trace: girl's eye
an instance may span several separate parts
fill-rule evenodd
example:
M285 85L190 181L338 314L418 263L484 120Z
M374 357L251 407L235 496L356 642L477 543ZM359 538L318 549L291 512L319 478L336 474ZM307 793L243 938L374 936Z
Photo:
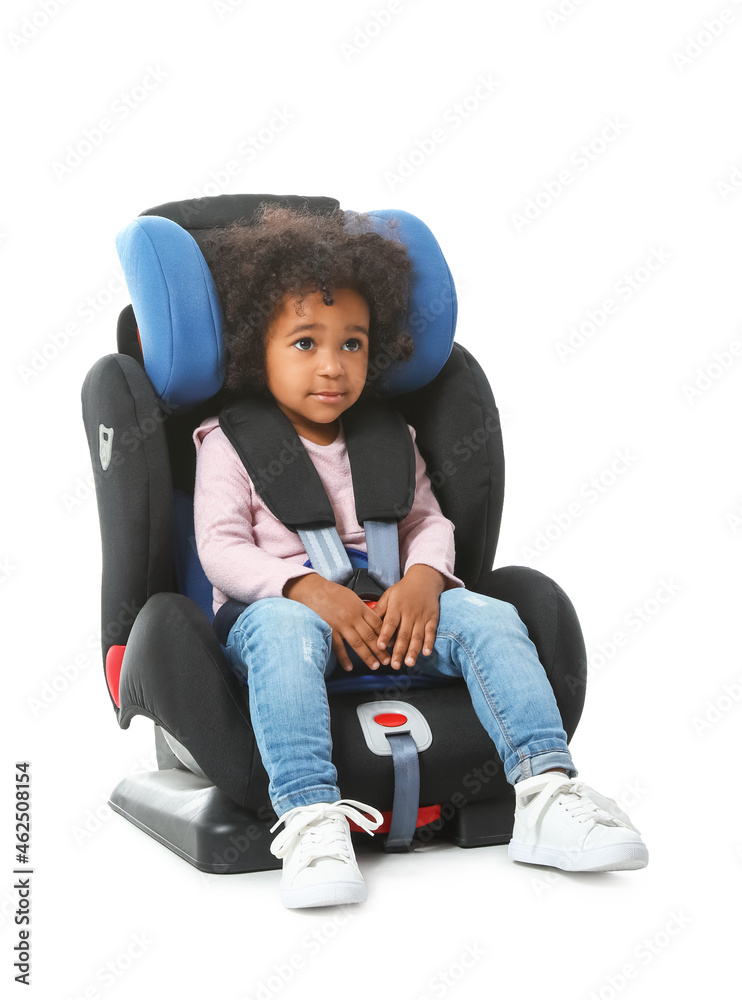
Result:
M295 346L302 351L309 350L313 346L313 342L312 338L305 337L295 342Z
M351 352L356 352L361 350L362 346L361 342L354 338L346 341L345 346L348 347Z

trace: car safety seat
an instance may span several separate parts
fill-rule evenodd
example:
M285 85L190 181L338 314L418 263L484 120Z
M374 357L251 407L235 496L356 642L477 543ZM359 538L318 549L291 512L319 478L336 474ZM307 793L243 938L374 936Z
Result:
M137 713L153 720L158 771L123 778L110 795L111 808L204 872L229 873L281 868L269 849L276 816L268 798L268 781L250 723L248 690L231 671L213 626L212 591L195 550L192 503L196 456L191 434L204 418L218 414L231 397L224 387L220 303L200 246L210 230L238 221L249 226L263 200L327 213L340 206L333 198L239 194L168 203L148 210L123 231L117 244L132 302L118 317L117 352L101 358L89 371L82 389L83 417L94 471L102 542L102 657L107 688L119 727L126 729ZM585 646L575 610L565 592L543 573L519 565L492 569L500 527L504 489L504 460L499 415L487 378L470 352L453 340L457 307L452 277L434 235L421 220L403 211L381 210L369 213L380 223L392 216L414 264L407 327L417 346L409 363L378 363L386 397L412 426L441 510L455 524L456 574L470 590L513 603L526 626L555 693L568 740L574 734L584 702ZM507 843L512 833L514 797L495 747L475 714L465 681L416 677L414 670L369 672L359 661L352 674L327 680L334 760L342 795L375 805L386 820L368 846L403 851L440 836L462 847Z

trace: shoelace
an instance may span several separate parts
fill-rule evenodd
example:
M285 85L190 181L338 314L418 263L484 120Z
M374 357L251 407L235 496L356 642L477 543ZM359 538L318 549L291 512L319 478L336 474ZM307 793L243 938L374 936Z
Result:
M624 826L640 833L614 800L602 795L578 779L565 777L563 781L548 780L537 794L531 805L527 826L529 830L535 826L544 811L557 795L563 795L565 808L581 821L589 821L591 827L599 823L618 826Z
M282 823L286 823L284 830L275 838L270 847L271 853L281 859L299 842L299 863L303 866L323 857L334 857L347 860L350 856L344 829L337 821L342 817L349 819L373 837L373 832L383 821L383 816L377 809L356 800L347 799L329 803L323 802L291 810L279 819L269 832L274 832ZM370 814L371 820L364 813Z

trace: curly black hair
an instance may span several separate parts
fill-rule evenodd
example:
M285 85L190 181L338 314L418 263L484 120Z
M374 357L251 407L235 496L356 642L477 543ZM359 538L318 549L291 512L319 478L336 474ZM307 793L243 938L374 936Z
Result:
M393 361L407 361L412 355L415 346L405 327L412 263L405 246L396 236L397 220L386 221L387 236L375 231L373 218L366 213L346 213L338 208L320 214L305 207L292 208L276 203L262 202L251 225L240 222L204 233L201 248L211 272L223 307L226 360L225 387L233 391L247 388L267 394L265 362L265 339L270 323L286 295L297 295L301 301L314 291L322 291L325 305L333 305L333 290L346 289L357 291L368 303L370 315L369 338L369 364L364 396L380 396L378 378Z

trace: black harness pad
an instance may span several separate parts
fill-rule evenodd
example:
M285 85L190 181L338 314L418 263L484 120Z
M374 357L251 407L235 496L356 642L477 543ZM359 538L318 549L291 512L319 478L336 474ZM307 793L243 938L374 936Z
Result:
M319 475L294 427L273 398L245 394L225 407L219 415L220 426L240 457L258 493L274 516L293 531L333 527L335 522L334 512ZM370 401L356 404L343 414L342 421L350 464L358 522L362 525L367 520L400 521L410 512L415 495L415 457L413 443L404 418L392 405L384 401Z

